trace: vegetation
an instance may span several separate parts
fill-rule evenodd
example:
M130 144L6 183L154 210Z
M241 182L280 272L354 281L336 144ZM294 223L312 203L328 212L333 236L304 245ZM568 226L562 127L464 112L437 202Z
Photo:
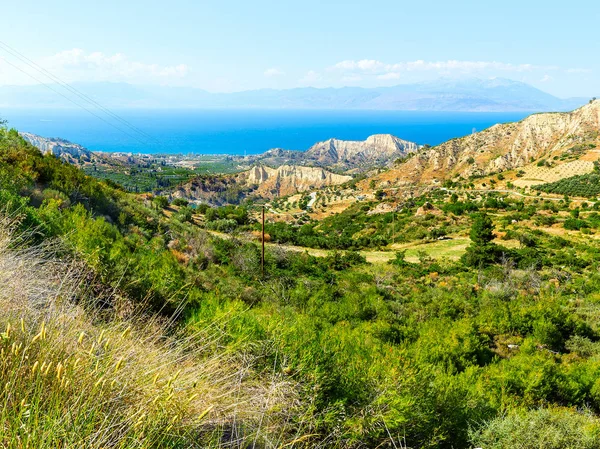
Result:
M584 175L579 175L563 179L555 182L534 186L535 189L543 192L555 194L581 197L594 198L600 196L600 173L596 172Z
M252 205L194 209L146 195L133 195L116 186L94 179L51 156L43 156L11 130L0 130L0 211L10 217L11 231L0 246L0 281L9 286L0 290L0 363L1 401L0 441L4 447L357 447L471 448L597 447L600 404L600 296L600 244L583 233L599 230L600 217L588 208L571 213L572 204L463 192L454 196L437 190L401 204L386 196L380 202L358 203L339 214L317 221L301 213L293 223L268 223L271 241L333 249L320 257L268 245L263 277L259 246L235 233L220 239L210 230L256 231ZM362 249L467 236L472 240L463 260L451 261L419 253L418 262L409 262L401 250L389 264L367 264ZM569 219L587 223L557 235L570 225Z
M494 240L494 226L490 217L486 213L475 215L473 221L470 232L471 245L467 249L467 251L463 257L463 263L469 266L478 267L491 264L498 261L499 257L502 253L502 249L491 242Z
M87 164L83 168L86 173L99 179L108 180L120 185L125 189L132 192L153 192L163 190L189 180L197 176L202 176L227 173L233 173L239 170L234 162L222 157L213 157L199 161L191 168L173 165L166 162L167 156L158 155L153 158L136 159L135 157L123 162L106 160L111 163L99 161Z
M143 320L137 314L103 310L96 305L84 303L92 296L81 287L83 272L76 272L73 266L56 265L53 254L40 247L12 248L19 237L8 232L14 223L3 218L0 234L0 280L3 286L0 298L2 332L0 339L0 381L3 387L0 393L0 442L4 448L105 447L204 447L203 442L210 444L211 433L207 431L198 441L198 428L212 424L218 434L220 424L208 415L213 408L234 405L236 399L225 394L236 386L228 377L237 375L236 361L225 355L208 351L200 345L186 343L157 319ZM241 395L256 400L245 385L240 390ZM118 308L128 308L123 302ZM54 280L58 275L60 284Z

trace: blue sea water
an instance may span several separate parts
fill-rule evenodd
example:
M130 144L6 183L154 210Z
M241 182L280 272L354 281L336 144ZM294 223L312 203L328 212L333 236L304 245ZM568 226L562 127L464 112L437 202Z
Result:
M46 137L60 137L98 151L139 153L256 154L274 148L305 150L317 142L332 138L348 140L363 140L372 134L387 133L421 144L435 145L452 138L459 137L484 129L494 124L519 120L525 117L526 113L413 112L406 111L240 110L118 110L113 112L146 134L149 138L129 129L114 119L99 113L106 121L80 110L44 110L0 109L0 117L9 120L9 126ZM110 122L126 131L122 132L105 122Z

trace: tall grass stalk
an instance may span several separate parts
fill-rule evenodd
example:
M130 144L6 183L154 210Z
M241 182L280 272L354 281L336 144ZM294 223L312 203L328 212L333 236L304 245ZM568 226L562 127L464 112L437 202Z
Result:
M0 217L0 413L0 448L120 448L242 446L249 441L260 442L268 447L278 444L270 441L268 424L281 431L271 417L272 410L281 410L294 388L277 378L264 388L252 373L252 361L216 350L219 346L208 330L202 335L183 335L159 319L132 312L126 317L97 308L83 300L82 282L86 279L85 272L77 263L60 260L47 248L36 246L28 247L12 232L14 221Z

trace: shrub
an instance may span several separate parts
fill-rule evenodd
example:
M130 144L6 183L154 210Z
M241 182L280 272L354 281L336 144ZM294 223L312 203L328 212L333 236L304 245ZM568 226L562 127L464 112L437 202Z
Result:
M487 449L511 449L515 448L528 449L562 449L566 448L589 449L597 449L600 435L600 420L588 411L579 411L567 408L549 408L518 412L496 418L486 423L479 429L470 431L470 437L473 447L481 447Z
M172 447L202 448L217 445L215 430L227 422L239 419L231 411L218 418L211 413L212 408L220 408L219 415L245 396L249 404L255 400L252 386L234 380L249 368L239 367L229 355L209 352L210 331L205 334L201 349L184 333L166 327L158 318L137 313L124 303L124 309L111 311L86 301L86 292L77 288L84 273L77 273L79 264L70 265L37 247L18 250L10 249L18 238L7 233L7 221L0 218L0 310L0 327L5 330L0 336L1 357L0 362L0 400L4 405L0 410L0 437L5 448L33 447L43 449L62 447L125 447L129 448ZM257 424L263 415L260 407L243 418L247 428ZM236 389L235 398L228 393Z
M172 202L173 205L178 206L188 206L189 203L190 202L183 198L175 198Z
M232 219L219 219L208 222L206 225L207 229L216 231L221 232L231 232L236 229L238 225L236 221Z
M163 209L167 207L168 207L169 203L168 198L167 198L164 196L158 196L154 197L153 201L156 205L158 208Z
M190 207L186 206L184 206L180 208L181 209L177 212L176 217L177 219L182 222L192 222L193 220L193 211Z
M584 220L583 220L576 218L567 218L563 224L564 229L571 230L580 230L580 229L589 227L589 224Z

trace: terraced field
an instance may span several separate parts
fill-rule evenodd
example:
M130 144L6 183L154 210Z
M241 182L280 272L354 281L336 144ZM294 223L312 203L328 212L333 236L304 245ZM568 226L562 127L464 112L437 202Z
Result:
M526 166L522 170L526 173L520 178L518 178L513 182L516 187L527 187L540 184L558 181L558 180L571 177L577 175L581 175L591 173L594 168L593 162L588 160L577 160L552 167L539 167L535 165Z

